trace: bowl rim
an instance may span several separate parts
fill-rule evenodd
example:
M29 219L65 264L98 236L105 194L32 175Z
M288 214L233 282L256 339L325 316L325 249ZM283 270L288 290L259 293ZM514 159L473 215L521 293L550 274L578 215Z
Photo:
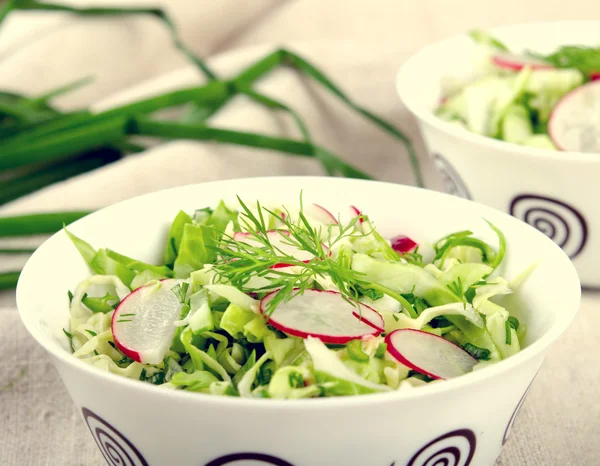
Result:
M524 146L496 139L461 129L438 117L418 98L418 93L414 92L414 87L409 84L410 77L419 70L415 63L426 53L430 53L439 47L468 38L467 32L453 35L444 39L428 44L412 55L402 64L396 76L396 91L401 100L410 112L419 119L449 136L465 140L471 143L482 145L488 148L506 152L516 156L528 156L556 161L565 161L579 163L600 163L600 154L571 151L554 150ZM563 21L542 21L517 23L490 28L489 31L494 34L508 34L517 29L523 29L531 27L548 27L552 26L573 27L584 25L592 27L600 28L600 20L565 20ZM457 53L461 53L458 46Z
M209 403L223 407L273 409L306 409L312 406L322 409L333 409L343 406L366 406L406 399L417 399L451 393L472 384L483 383L501 375L518 366L523 366L545 353L568 328L580 311L581 286L575 267L560 247L542 233L504 212L482 204L448 194L422 188L380 181L312 176L275 176L224 180L180 186L152 192L127 199L102 208L71 224L85 223L91 219L126 203L136 202L180 190L195 189L200 186L216 189L224 185L245 182L260 184L276 179L283 179L290 182L315 183L323 182L369 186L384 185L411 192L417 196L431 196L445 198L482 211L481 216L487 211L503 218L503 222L513 223L520 228L533 229L539 236L539 241L545 241L565 262L565 276L574 309L571 313L560 314L543 336L509 358L487 367L456 378L410 390L385 392L353 396L290 400L233 397L212 395L181 390L170 390L97 369L84 362L51 342L53 337L43 333L34 322L34 318L29 316L27 294L30 288L27 282L36 258L64 236L64 231L59 231L46 240L32 255L25 265L18 281L16 292L17 307L21 321L34 340L52 357L55 365L59 362L68 366L74 371L88 375L94 379L119 385L125 389L140 390L145 393L167 399L189 400L193 403Z

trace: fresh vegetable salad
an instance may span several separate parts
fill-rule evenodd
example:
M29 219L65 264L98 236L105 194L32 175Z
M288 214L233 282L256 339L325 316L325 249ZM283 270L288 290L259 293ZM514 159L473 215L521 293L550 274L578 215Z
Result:
M477 68L474 74L464 79L449 77L442 83L443 96L436 113L439 117L471 132L521 145L546 149L585 152L600 152L600 47L587 47L576 45L565 45L549 55L542 55L529 51L522 53L512 53L503 43L483 32L475 31L470 35L478 44L479 49L476 55Z
M94 273L70 293L70 327L64 330L75 357L99 369L170 389L229 396L288 399L354 395L407 389L460 376L518 353L525 329L510 311L493 300L514 288L494 271L502 262L506 246L502 232L490 224L499 239L494 247L465 230L451 234L428 246L401 235L386 240L362 211L351 206L345 220L317 204L305 205L295 210L282 206L269 208L239 200L239 206L230 209L224 202L191 213L179 212L170 226L162 265L146 264L108 249L97 249L66 231Z

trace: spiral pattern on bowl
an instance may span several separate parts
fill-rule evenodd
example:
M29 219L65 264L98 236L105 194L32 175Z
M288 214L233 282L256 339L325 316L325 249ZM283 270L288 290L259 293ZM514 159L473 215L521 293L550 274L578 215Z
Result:
M432 157L435 165L442 178L446 190L449 194L468 199L472 199L470 192L463 180L456 170L448 160L439 153L433 153Z
M224 466L232 464L239 464L238 461L248 460L252 460L254 464L261 464L277 466L293 466L292 464L284 460L274 456L266 454L249 452L245 452L241 453L235 453L219 457L205 464L205 466Z
M94 439L107 463L111 466L148 466L148 464L137 448L116 429L110 424L94 413L86 408L82 408L83 416Z
M588 228L586 220L578 210L558 199L532 194L522 194L517 196L511 201L509 210L510 214L539 230L560 246L570 259L577 257L582 251L586 244L588 236Z
M407 466L469 466L472 460L476 447L476 435L471 429L460 429L448 433L437 438L426 445L412 457Z

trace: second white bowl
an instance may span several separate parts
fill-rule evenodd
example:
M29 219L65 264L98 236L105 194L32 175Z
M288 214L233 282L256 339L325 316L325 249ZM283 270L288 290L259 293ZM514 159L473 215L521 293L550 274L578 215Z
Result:
M403 102L416 117L429 152L450 193L486 204L509 213L535 227L555 241L571 259L576 267L583 285L600 287L600 270L597 266L597 259L600 255L600 217L596 201L600 193L600 154L561 152L519 146L468 132L443 121L433 113L441 96L441 83L444 78L467 75L473 72L476 44L466 35L460 35L426 47L409 59L400 70L397 80L397 89ZM494 29L490 32L515 52L528 49L543 53L550 53L562 45L598 45L600 21L580 21L525 24Z

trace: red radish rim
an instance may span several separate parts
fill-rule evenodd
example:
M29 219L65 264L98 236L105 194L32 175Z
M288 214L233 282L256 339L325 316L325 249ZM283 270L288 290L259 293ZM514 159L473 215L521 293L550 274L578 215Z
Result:
M111 321L111 331L113 338L115 344L120 351L126 356L137 362L141 363L141 355L139 352L132 349L126 346L118 340L115 334L115 329L114 327L117 320L117 316L119 315L121 306L134 294L140 291L148 285L142 285L129 293L125 298L123 298L115 309L112 316ZM157 281L162 282L172 280L176 280L172 278L164 278Z
M458 345L438 335L420 330L404 328L402 329L398 329L391 332L385 336L385 342L387 345L387 351L402 364L419 373L427 376L435 380L449 380L431 373L416 365L401 354L395 347L392 341L393 335L399 332L416 332L420 334L425 334L428 336L438 338L442 340L446 343L454 346L461 351L468 354L465 350Z
M353 213L354 217L357 217L362 216L362 212L356 207L352 205L350 207L351 212ZM359 221L360 225L361 224L364 222L364 218L360 218Z
M266 322L284 333L304 339L310 336L318 338L325 343L336 344L345 344L353 340L360 339L368 335L377 336L384 332L384 324L383 317L375 310L369 306L362 303L358 303L361 307L363 306L376 314L381 320L381 327L354 312L352 314L360 321L373 328L374 332L350 336L331 336L331 335L307 332L288 327L272 319L272 317L265 315L264 303L269 301L276 294L281 290L279 289L271 292L264 296L260 303L259 310ZM308 289L307 291L313 291L321 293L328 293L341 296L341 293L330 290L324 290ZM295 288L294 291L300 290Z
M337 225L339 223L333 214L327 209L319 204L313 203L313 206L320 210L331 219L332 223Z
M577 92L589 86L596 86L600 85L600 78L589 82L577 87L566 94L562 97L558 101L553 108L548 119L547 131L550 138L555 145L560 151L564 152L579 153L586 154L588 153L577 151L573 151L566 149L556 140L553 129L553 121L554 121L556 112L560 107L563 104ZM591 153L588 155L597 155L597 154Z
M111 331L113 338L115 344L119 350L126 356L137 362L141 362L141 356L139 352L132 349L126 346L119 341L115 335L115 325L117 317L120 313L121 306L135 293L139 292L145 286L140 286L135 290L129 293L119 304L113 313L111 321Z
M492 57L493 64L500 68L516 71L521 71L524 67L529 67L533 70L550 69L555 68L551 64L528 62L526 57L522 57L518 55L509 54L503 53L505 54L496 53Z
M383 318L380 313L371 307L363 303L358 303L359 305L364 307L375 313L380 319L381 326L378 326L365 318L364 316L360 316L355 312L352 313L363 322L372 327L380 332L384 332L384 322ZM280 289L270 292L262 298L260 307L260 311L264 316L264 311L263 307L262 302L280 291ZM331 290L326 290L308 289L304 291L312 291L320 293L327 293L336 295L341 296L341 293ZM297 291L300 289L295 287L293 291Z
M232 238L236 241L240 240L236 238L245 237L254 237L253 233L247 232L235 232ZM282 229L278 230L267 230L266 234L273 233L282 234L289 237L290 235L289 231ZM284 268L288 267L293 266L293 264L279 263L269 267L272 269ZM301 262L307 263L310 261L308 260Z
M384 328L377 325L373 323L369 320L359 314L355 311L353 311L352 315L356 317L357 319L371 327L379 333L383 333L385 330ZM378 312L369 306L365 304L361 303L358 304L361 306L363 306L375 312L380 316L381 316ZM335 293L334 291L328 290L322 290L328 292ZM382 317L382 323L384 322Z

